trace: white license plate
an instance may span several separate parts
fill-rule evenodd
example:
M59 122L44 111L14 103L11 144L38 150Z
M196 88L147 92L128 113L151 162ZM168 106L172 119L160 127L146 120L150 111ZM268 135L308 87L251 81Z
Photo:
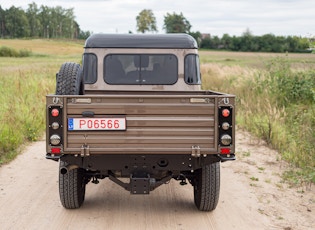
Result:
M126 119L124 118L68 118L68 129L69 131L76 130L126 130Z

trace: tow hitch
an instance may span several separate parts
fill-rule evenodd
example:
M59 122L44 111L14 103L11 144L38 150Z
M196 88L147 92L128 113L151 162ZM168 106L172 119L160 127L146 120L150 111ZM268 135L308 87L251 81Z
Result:
M156 180L155 178L151 178L149 174L141 173L130 174L130 182L126 183L117 178L112 172L109 176L109 179L124 188L132 194L148 194L155 189L163 184L165 184L172 179L172 175L170 174L160 180Z

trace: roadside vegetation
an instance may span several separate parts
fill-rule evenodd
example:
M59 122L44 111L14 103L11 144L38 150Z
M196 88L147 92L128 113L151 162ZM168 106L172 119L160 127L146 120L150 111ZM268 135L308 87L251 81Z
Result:
M284 54L273 57L264 56L248 58L248 63L245 58L240 55L233 58L219 61L215 59L212 64L208 55L215 55L210 52L201 53L201 59L203 61L202 69L204 88L227 92L237 95L237 126L247 130L266 141L266 143L279 151L283 159L292 164L292 170L285 173L284 178L296 184L308 182L315 182L315 73L315 56L312 54L302 56L298 64L297 59L298 55ZM241 61L242 65L235 64Z
M13 159L19 153L19 149L26 143L37 140L44 136L45 108L45 96L50 93L53 93L55 89L55 75L63 62L70 61L74 61L79 62L81 57L83 43L70 43L66 41L40 40L1 40L0 55L0 99L1 103L0 112L0 165ZM26 46L28 55L21 55ZM44 154L42 153L33 153L36 154Z

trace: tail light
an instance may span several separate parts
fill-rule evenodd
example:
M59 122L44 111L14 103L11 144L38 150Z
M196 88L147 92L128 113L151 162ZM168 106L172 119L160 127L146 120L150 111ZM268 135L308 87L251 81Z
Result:
M58 117L59 113L59 109L57 108L55 108L51 110L51 115L54 117Z
M55 105L57 106L52 106L48 107L48 117L47 115L48 120L47 122L49 127L48 132L47 142L50 147L48 150L48 153L55 154L60 154L61 152L63 141L62 136L63 138L63 131L62 120L63 122L62 106L59 106Z
M229 117L230 113L230 110L228 109L223 109L222 112L221 112L223 117Z
M61 137L57 134L54 134L50 136L50 141L51 145L55 145L53 146L59 145L61 141Z
M232 129L234 128L232 124L233 124L233 107L229 106L222 106L224 107L219 107L219 126L218 124L219 131L218 140L219 150L221 154L230 154L231 152L231 147L233 144L233 131Z
M225 146L226 146L230 145L232 141L232 137L230 135L226 134L225 134L221 136L221 144Z

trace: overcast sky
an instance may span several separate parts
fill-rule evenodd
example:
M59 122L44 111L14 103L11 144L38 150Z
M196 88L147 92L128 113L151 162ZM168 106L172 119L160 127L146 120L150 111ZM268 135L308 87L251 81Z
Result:
M142 9L151 9L156 17L158 29L159 33L166 33L163 29L164 17L167 13L182 13L192 26L191 31L198 31L221 37L224 33L239 36L248 29L255 35L261 35L271 33L275 35L280 35L315 36L315 0L127 0L29 0L0 0L0 4L3 9L7 9L11 6L20 7L27 9L29 3L35 2L38 6L43 5L51 7L58 6L65 8L74 8L76 20L80 26L81 30L97 33L128 33L129 30L136 34L136 17Z

